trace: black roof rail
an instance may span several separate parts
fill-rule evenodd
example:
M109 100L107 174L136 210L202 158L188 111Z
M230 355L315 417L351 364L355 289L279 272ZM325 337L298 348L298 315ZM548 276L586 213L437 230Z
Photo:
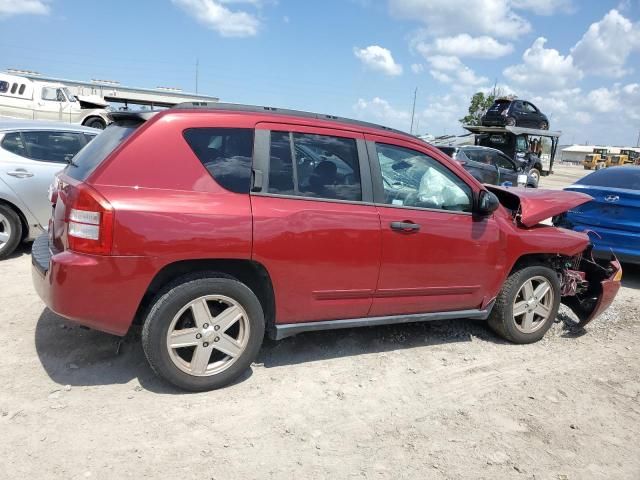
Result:
M260 106L241 104L214 102L185 102L173 106L172 109L194 109L213 110L276 114L321 120L332 121L364 127L378 129L410 137L413 139L421 140L419 138L399 130L373 123L331 115L288 109L265 106Z

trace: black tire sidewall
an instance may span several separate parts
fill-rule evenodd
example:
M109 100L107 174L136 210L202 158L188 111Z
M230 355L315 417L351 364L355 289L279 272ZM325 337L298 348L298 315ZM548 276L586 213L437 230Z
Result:
M89 120L86 125L87 126L91 128L93 128L103 130L106 128L106 122L100 119L96 118Z
M557 315L560 303L560 282L556 273L550 268L543 266L530 266L522 269L515 273L517 280L511 284L505 293L506 297L506 301L502 313L502 324L510 340L520 344L525 344L537 342L543 337L553 324ZM513 300L522 286L527 280L537 276L542 276L549 280L552 286L554 295L554 303L551 314L544 325L533 333L524 333L517 329L515 321L513 317Z
M0 213L7 218L11 228L11 234L7 242L0 252L0 260L1 260L11 255L15 250L19 244L22 238L22 223L17 213L11 208L0 203Z
M151 366L158 375L179 388L191 391L206 391L226 386L241 375L251 364L257 355L262 344L265 328L263 310L257 297L247 286L234 279L205 277L207 278L186 279L158 296L145 321L142 333L142 340L144 351ZM232 298L242 305L248 316L250 331L248 343L244 351L232 366L221 373L206 377L191 376L178 368L171 359L166 344L166 338L171 321L181 308L198 297L215 294L223 295Z

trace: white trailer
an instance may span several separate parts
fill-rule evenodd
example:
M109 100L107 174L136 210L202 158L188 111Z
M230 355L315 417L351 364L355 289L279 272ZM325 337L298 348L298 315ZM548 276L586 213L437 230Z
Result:
M84 125L90 127L104 129L109 122L108 115L108 102L101 98L96 96L73 95L64 84L54 82L34 80L22 76L0 73L0 116L22 119L35 120L52 120Z

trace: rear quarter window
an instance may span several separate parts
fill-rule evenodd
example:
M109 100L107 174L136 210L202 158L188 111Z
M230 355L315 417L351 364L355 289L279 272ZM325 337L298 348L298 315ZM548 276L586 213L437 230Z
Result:
M192 150L217 183L227 190L236 193L249 193L250 189L254 134L253 129L228 128L195 128L184 131L184 137Z

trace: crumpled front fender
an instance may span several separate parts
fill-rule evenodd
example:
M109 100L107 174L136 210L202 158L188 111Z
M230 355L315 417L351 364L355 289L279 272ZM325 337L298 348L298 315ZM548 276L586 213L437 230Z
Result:
M575 313L579 320L578 326L583 327L593 320L609 307L613 301L621 285L622 269L618 260L614 259L610 263L613 272L609 277L598 282L591 282L593 289L587 298L582 298L578 295L562 297L561 301Z

